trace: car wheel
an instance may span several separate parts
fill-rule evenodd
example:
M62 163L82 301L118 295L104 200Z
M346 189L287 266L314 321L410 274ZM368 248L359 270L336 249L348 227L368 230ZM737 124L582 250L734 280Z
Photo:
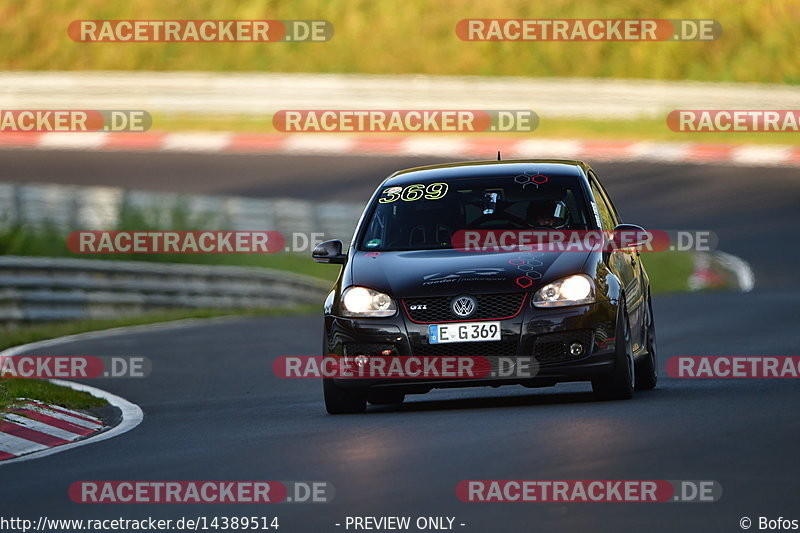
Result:
M361 391L343 389L336 386L331 379L323 379L324 396L326 409L329 414L350 414L363 413L366 409L366 393Z
M375 405L381 405L402 404L405 398L405 394L396 392L375 392L368 395L367 399L370 404Z
M622 400L632 398L635 385L635 376L631 333L626 310L623 301L617 321L616 334L616 354L614 367L611 373L601 378L592 381L592 387L596 400Z
M646 334L647 335L646 342L647 354L636 364L636 390L651 390L656 387L658 376L656 337L656 332L651 299L648 294L648 318Z

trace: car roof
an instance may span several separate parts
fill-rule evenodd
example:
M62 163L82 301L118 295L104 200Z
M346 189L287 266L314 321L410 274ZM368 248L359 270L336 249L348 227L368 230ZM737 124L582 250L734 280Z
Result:
M580 176L589 171L589 167L585 162L574 160L546 159L527 159L525 160L486 161L461 162L417 167L395 172L384 181L383 185L402 185L430 179L444 179L478 177L511 177L524 173L528 173L570 176Z

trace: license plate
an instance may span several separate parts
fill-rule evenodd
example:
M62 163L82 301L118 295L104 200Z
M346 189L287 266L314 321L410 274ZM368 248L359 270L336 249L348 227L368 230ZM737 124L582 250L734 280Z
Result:
M501 341L501 333L500 322L469 322L467 323L437 324L429 326L429 343L434 344L443 343L462 342Z

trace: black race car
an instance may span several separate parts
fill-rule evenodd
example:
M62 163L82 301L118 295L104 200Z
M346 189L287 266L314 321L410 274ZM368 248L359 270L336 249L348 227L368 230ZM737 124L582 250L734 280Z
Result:
M583 162L560 160L522 160L460 163L416 168L394 173L377 188L360 219L348 251L338 239L319 244L312 254L317 262L343 264L340 275L325 303L324 355L364 363L378 357L480 357L490 361L532 358L536 372L509 375L497 373L457 378L406 377L402 379L334 377L323 379L326 410L331 414L363 412L368 404L402 403L406 394L426 393L433 388L517 384L535 388L570 381L590 381L597 399L629 399L635 390L654 389L657 380L656 339L648 276L640 260L638 247L646 242L646 232L638 226L624 224L592 169ZM602 242L568 248L553 239L553 235L599 235ZM540 236L533 244L522 237L529 234Z

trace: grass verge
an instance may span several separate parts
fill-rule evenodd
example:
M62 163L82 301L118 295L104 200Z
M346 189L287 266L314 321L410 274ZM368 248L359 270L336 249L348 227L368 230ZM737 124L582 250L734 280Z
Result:
M723 132L681 133L670 130L666 125L666 115L660 118L620 119L558 118L542 118L535 132L481 133L457 134L467 139L486 137L518 140L556 139L614 141L655 141L659 142L725 144L796 144L792 133L744 132ZM208 115L155 113L153 117L153 129L165 132L195 131L200 132L266 133L274 134L278 133L273 126L271 115ZM378 139L392 137L390 133L367 133L362 135ZM416 134L436 139L446 135L432 133Z
M599 77L800 83L800 63L796 59L796 34L800 8L796 0L691 0L603 2L588 3L582 0L560 0L555 2L454 0L357 0L334 2L326 0L240 0L236 2L164 0L140 0L136 2L109 2L105 0L52 0L0 3L0 40L4 53L0 59L1 70L148 70L407 73L455 75ZM72 21L100 19L204 19L325 19L332 23L336 31L329 42L224 43L150 42L83 43L71 41L66 30ZM685 42L626 42L622 41L582 42L465 42L454 31L458 20L471 18L578 19L716 19L724 31L718 40Z
M78 391L42 380L22 379L0 379L0 415L12 405L17 398L35 399L49 404L57 405L71 409L82 410L105 406L108 402L82 391Z
M688 252L667 251L654 253L642 253L640 257L645 268L650 278L651 290L652 294L658 294L690 291L688 281L694 269L692 254Z

